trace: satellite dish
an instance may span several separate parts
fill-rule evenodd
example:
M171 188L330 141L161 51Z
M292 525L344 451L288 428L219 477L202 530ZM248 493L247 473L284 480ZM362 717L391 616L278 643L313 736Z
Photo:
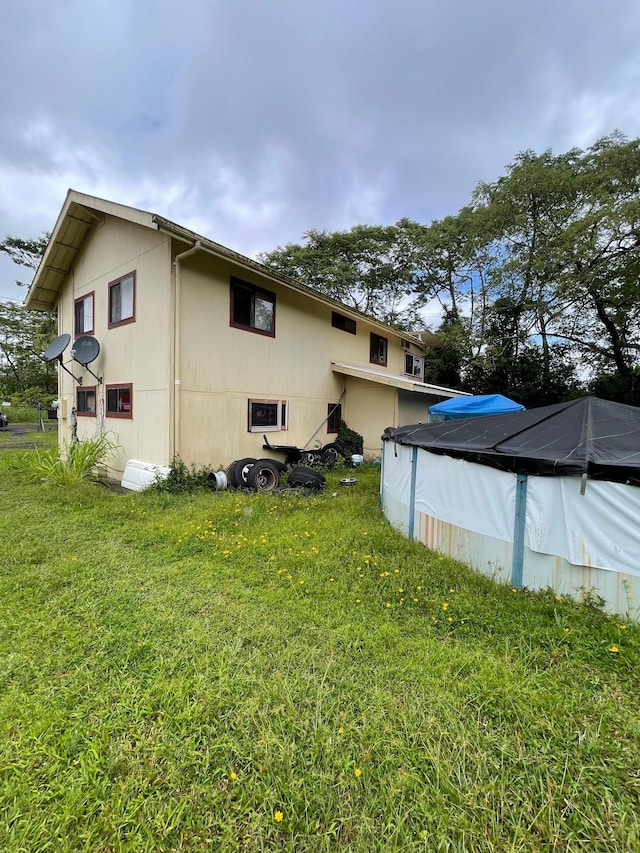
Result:
M87 335L77 338L71 351L71 355L73 359L85 367L96 359L100 352L100 346L98 340L92 336Z
M59 336L53 341L50 343L41 357L43 361L50 362L60 357L70 342L70 335L65 333Z

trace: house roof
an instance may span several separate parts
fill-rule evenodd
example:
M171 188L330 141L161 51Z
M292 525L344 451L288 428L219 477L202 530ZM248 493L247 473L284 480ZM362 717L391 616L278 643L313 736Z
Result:
M553 476L578 476L585 474L594 479L625 483L640 487L640 408L591 397L585 397L572 401L513 413L430 424L421 424L386 429L382 440L422 448L435 454L446 455L513 472Z
M375 369L349 365L338 362L332 362L331 367L334 372L386 385L404 390L435 396L445 397L470 396L465 392L457 391L447 388L413 380L405 376L398 375Z
M302 293L355 319L361 319L396 336L420 345L424 343L434 344L438 339L431 333L410 333L400 331L271 269L271 268L156 214L78 192L70 189L53 229L49 242L25 299L26 307L47 311L54 307L60 289L66 277L71 271L75 259L89 230L97 223L101 223L107 215L112 216L163 232L191 246L197 244L201 250L227 260L272 281Z

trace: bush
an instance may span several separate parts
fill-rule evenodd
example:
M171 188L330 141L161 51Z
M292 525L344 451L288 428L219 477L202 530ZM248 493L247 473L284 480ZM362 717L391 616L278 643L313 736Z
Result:
M56 450L37 450L32 453L26 454L24 458L27 469L36 477L57 484L71 484L83 481L99 481L104 479L104 463L107 457L113 454L118 447L106 433L65 445L63 459Z

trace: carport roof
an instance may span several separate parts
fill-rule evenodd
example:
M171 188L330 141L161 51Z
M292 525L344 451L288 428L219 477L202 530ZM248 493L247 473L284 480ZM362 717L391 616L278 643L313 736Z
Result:
M404 376L394 374L384 371L371 368L349 365L333 361L331 365L333 372L386 385L408 391L420 393L432 396L437 396L449 398L460 396L469 396L467 393L427 383L419 382Z

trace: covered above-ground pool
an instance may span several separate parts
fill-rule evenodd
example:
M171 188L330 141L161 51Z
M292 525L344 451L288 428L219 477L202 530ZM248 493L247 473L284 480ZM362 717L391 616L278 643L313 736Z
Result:
M382 503L385 516L397 528L435 550L461 560L497 580L533 589L548 588L580 598L586 594L602 597L608 611L640 617L640 409L589 397L565 403L508 414L386 429L383 436Z

